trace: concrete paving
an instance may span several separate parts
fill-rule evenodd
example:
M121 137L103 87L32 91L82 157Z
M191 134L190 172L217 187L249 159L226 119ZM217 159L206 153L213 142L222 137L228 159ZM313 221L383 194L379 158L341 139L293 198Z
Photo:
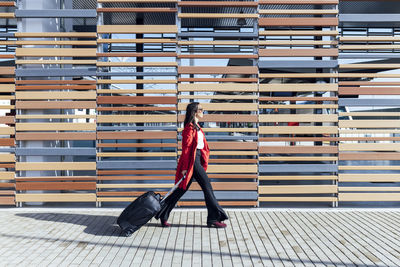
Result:
M73 209L35 208L0 209L0 266L186 266L376 266L400 266L400 209L235 209L226 209L230 218L225 229L206 228L206 209L175 209L170 217L171 228L161 228L158 221L153 220L129 237L120 236L120 231L115 222L122 209L88 208Z

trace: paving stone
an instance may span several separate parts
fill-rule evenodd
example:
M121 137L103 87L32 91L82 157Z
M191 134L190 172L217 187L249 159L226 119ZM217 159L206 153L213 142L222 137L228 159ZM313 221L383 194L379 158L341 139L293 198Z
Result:
M161 228L158 221L153 219L130 237L120 236L120 230L114 223L121 209L82 209L76 210L64 209L28 208L1 209L0 226L0 266L155 266L322 266L400 266L400 242L399 237L400 213L398 209L383 210L371 209L248 209L228 209L228 227L224 229L206 228L207 213L206 209L175 209L170 216L171 228Z

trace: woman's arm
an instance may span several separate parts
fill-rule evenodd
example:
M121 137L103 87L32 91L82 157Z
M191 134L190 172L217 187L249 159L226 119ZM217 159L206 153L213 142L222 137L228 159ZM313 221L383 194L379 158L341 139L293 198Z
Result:
M182 133L182 151L181 155L182 161L182 174L188 170L189 166L189 161L191 149L193 144L194 134L194 130L193 128L189 126L190 127L185 127Z

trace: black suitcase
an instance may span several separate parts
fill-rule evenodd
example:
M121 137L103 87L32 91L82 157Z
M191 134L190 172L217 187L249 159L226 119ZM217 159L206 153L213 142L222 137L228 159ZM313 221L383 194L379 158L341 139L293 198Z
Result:
M184 176L165 196L165 197L161 199L161 196L152 191L149 191L140 196L126 207L117 219L117 223L121 229L124 236L129 237L142 226L148 222L153 217L159 212L165 199L177 188L180 183L184 178Z

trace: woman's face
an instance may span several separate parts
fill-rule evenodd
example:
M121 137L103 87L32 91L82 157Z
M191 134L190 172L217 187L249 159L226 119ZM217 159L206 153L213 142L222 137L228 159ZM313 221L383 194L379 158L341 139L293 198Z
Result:
M199 104L197 108L196 116L198 119L203 118L203 107Z

